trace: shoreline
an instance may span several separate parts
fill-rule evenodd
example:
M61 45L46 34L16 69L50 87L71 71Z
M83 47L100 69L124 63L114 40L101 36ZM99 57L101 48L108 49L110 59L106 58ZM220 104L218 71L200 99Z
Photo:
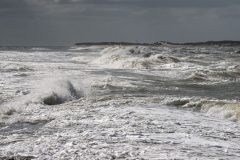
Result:
M151 43L142 43L124 42L90 42L76 43L75 46L89 46L96 45L101 46L114 45L131 46L135 45L146 46L216 46L233 47L240 47L240 41L222 40L224 41L213 41L197 42L193 42L179 43L164 41L157 42Z

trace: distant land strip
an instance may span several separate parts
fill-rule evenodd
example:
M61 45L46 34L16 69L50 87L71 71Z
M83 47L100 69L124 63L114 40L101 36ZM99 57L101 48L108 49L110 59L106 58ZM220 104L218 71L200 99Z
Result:
M162 41L151 43L141 43L123 42L91 42L77 43L74 45L81 46L98 45L120 45L127 46L136 45L151 46L168 45L177 46L181 45L182 46L240 46L240 41L224 40L222 41L212 41L200 42L196 42L178 43L170 42L166 41Z

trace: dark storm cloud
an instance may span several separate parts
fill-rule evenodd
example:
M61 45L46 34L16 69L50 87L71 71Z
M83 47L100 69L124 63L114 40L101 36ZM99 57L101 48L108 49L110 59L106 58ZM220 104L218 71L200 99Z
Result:
M234 5L240 5L240 1L238 0L1 0L0 3L0 9L9 10L17 10L26 9L31 6L32 7L36 7L37 4L39 6L37 7L44 6L52 6L57 5L65 7L69 7L87 5L87 6L91 5L95 7L103 7L101 6L110 7L124 7L129 8L133 7L146 8L213 8L226 7Z
M77 42L90 41L146 41L148 42L160 40L181 41L215 40L224 39L239 39L240 33L238 32L240 25L240 0L0 0L0 45L10 44L11 45L17 44L22 45L43 44L56 45L69 44Z
M0 20L3 21L3 19L6 19L14 17L15 18L25 18L31 16L34 12L32 11L30 6L23 0L24 1L18 0L0 0Z
M53 3L58 4L63 4L61 5L68 4L85 4L104 5L117 5L128 6L129 8L129 5L134 6L146 8L147 7L171 7L176 8L183 7L181 8L193 7L200 8L198 7L203 7L207 8L212 7L225 7L231 5L239 5L240 3L240 1L238 0L38 0L40 1L44 1L46 5L47 4Z

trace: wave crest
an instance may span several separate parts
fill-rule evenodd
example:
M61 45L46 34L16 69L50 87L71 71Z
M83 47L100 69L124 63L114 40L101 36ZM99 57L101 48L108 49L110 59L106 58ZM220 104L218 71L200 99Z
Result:
M47 105L52 105L61 104L65 102L66 101L68 101L80 98L81 97L80 93L76 90L72 83L68 80L63 80L65 81L59 81L57 85L57 88L52 89L54 90L47 91L49 92L45 95L41 97L43 103Z
M224 119L228 119L232 121L240 121L240 102L228 101L220 100L216 100L198 99L183 98L181 99L168 99L165 103L166 105L171 106L186 108L190 108L196 111L199 111L207 114L208 115L215 117L218 117Z

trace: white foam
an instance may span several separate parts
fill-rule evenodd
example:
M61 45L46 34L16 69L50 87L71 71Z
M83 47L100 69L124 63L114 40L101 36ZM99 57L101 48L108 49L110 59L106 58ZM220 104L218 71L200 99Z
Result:
M79 105L70 104L58 107L58 110L51 110L51 116L54 116L54 119L34 132L34 136L26 136L22 134L11 134L7 136L2 136L1 144L6 144L1 147L0 154L6 156L33 156L37 159L98 159L112 159L113 157L117 159L159 159L159 157L166 159L182 158L187 160L191 154L191 158L198 159L200 154L202 159L208 159L210 154L213 157L220 157L226 159L230 157L234 159L238 157L237 153L239 146L238 140L239 140L238 127L232 123L219 120L213 120L205 116L187 111L169 109L162 106L150 105L117 105L117 101L111 105L104 106L98 103L98 107L90 107L84 104L79 110Z
M31 48L31 50L36 51L47 51L52 50L50 48L38 47L35 47Z
M83 63L87 63L92 61L95 57L85 56L76 56L78 57L74 57L70 60L79 62Z

